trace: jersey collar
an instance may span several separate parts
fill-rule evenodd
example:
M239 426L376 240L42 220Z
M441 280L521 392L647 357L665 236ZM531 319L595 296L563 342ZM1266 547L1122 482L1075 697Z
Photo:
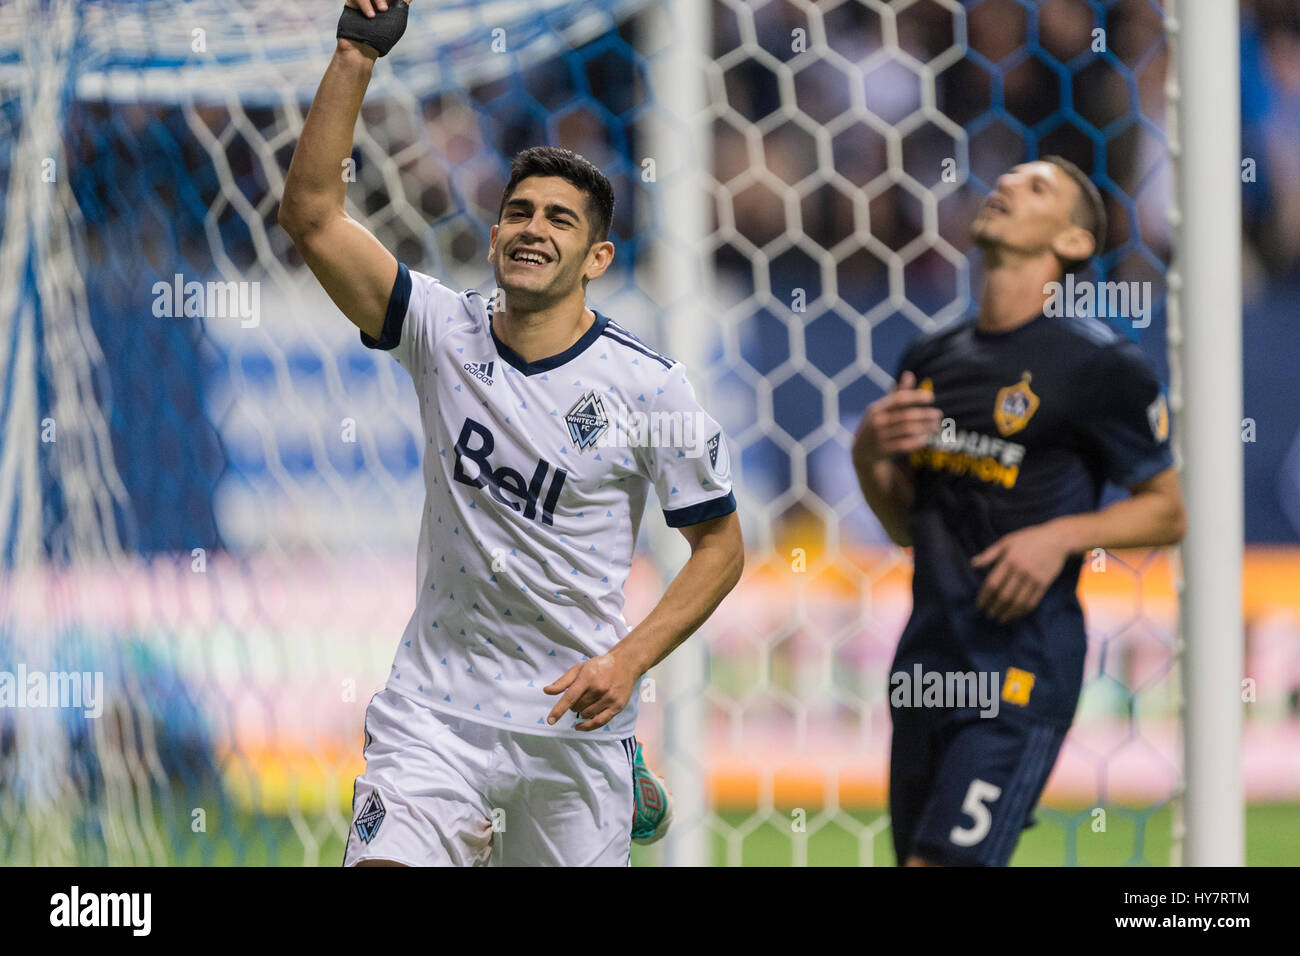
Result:
M1038 327L1047 317L1042 311L1012 329L995 332L986 331L979 328L977 321L978 317L970 322L976 338L989 341L1005 341L1027 330Z
M579 356L598 339L610 321L608 317L593 309L596 317L590 328L572 345L562 352L530 363L499 339L492 324L493 312L489 303L488 314L488 323L494 344L501 358L518 371L525 375L531 375L551 370L563 365Z

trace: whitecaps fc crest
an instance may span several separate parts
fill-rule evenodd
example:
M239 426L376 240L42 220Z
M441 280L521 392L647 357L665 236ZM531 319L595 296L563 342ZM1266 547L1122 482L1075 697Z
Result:
M363 842L368 844L374 837L381 825L386 814L386 810L378 791L372 791L367 798L356 820L355 824L358 835Z
M581 452L593 446L608 429L609 423L601 398L593 391L589 391L578 400L565 416L571 440Z

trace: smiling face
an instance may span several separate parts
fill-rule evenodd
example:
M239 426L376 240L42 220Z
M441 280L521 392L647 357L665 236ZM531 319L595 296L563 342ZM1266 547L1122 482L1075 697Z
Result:
M1093 253L1094 239L1090 232L1074 221L1076 208L1084 200L1079 186L1059 167L1051 163L1036 161L1016 166L998 178L995 189L984 201L971 225L970 236L987 254L1005 250L1029 258L1051 253L1063 262L1085 259Z
M538 310L581 291L584 280L594 279L604 272L613 256L613 244L607 241L591 243L589 239L590 227L585 193L561 177L533 176L521 180L504 204L499 223L491 228L489 256L497 282L512 307L527 310Z

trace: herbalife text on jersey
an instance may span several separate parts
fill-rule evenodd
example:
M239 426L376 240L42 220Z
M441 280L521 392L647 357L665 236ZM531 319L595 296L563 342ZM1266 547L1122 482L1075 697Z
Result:
M688 458L698 458L706 452L709 436L709 418L704 412L660 411L646 412L629 408L626 404L618 403L611 417L610 426L595 443L600 447L637 447L682 449Z

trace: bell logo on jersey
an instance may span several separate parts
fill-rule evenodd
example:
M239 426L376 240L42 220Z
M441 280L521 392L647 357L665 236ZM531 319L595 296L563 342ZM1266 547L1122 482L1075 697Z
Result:
M551 464L544 459L539 459L530 480L526 484L523 474L518 470L505 466L493 469L490 458L495 446L495 439L491 429L471 418L466 418L454 447L455 453L454 479L460 483L481 489L486 487L494 499L531 520L536 517L538 506ZM554 511L568 473L557 466L546 491L541 513L541 523L553 526ZM478 447L471 447L471 441L476 435L479 440ZM473 474L466 467L467 462L473 464Z
M997 428L1004 437L1023 430L1039 406L1039 398L1030 387L1031 374L1026 370L1020 383L1000 389L995 400L994 421Z

